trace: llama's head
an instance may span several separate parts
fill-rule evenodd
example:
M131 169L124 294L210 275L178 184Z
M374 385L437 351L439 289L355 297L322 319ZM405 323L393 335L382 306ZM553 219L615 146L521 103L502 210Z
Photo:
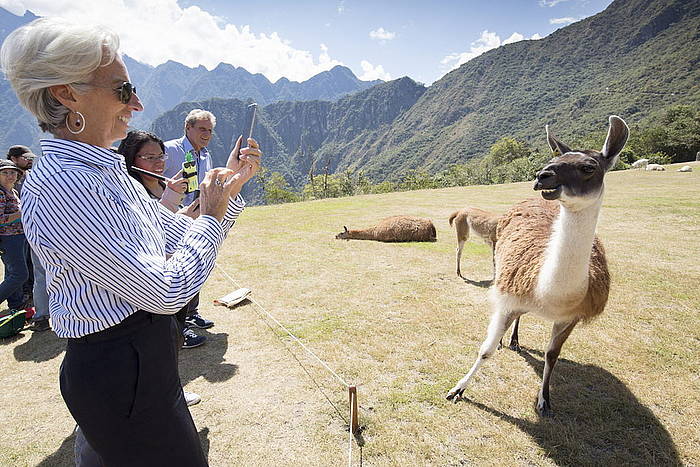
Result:
M349 239L349 234L348 229L345 225L344 227L344 231L337 234L335 238L338 239Z
M562 205L573 210L580 210L594 203L601 197L603 190L603 180L606 172L613 167L628 138L629 130L626 124L619 116L609 116L610 125L608 135L601 151L587 150L573 150L555 138L546 126L548 143L556 156L537 174L534 189L542 192L543 199L551 200L559 200Z

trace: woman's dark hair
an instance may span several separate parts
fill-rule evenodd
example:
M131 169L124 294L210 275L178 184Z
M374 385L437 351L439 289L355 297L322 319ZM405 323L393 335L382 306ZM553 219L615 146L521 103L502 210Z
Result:
M131 168L134 164L135 157L145 144L152 142L159 144L162 152L165 153L165 147L163 141L153 133L140 130L131 130L121 142L117 150L118 153L124 156L127 170L132 177L143 183L139 175L131 171Z

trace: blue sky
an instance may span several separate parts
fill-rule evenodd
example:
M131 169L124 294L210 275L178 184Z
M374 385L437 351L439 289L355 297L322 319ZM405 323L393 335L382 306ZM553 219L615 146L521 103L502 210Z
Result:
M430 84L458 65L491 48L513 41L544 37L559 28L604 10L612 0L500 0L426 1L302 0L293 1L273 0L244 1L198 0L0 0L0 6L21 15L26 8L40 16L58 15L108 25L120 34L123 52L141 61L155 66L170 59L192 66L203 65L210 69L223 62L262 73L274 82L282 76L300 81L338 64L348 66L361 79L393 79L405 76Z

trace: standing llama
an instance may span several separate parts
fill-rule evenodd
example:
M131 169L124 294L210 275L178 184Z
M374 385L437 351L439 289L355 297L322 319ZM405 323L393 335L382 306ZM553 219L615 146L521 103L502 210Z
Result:
M477 360L468 373L448 392L447 399L455 401L461 397L470 380L485 360L492 356L504 332L517 317L530 312L553 322L552 335L546 352L542 383L538 396L536 408L540 416L551 416L549 387L550 379L562 346L578 322L591 320L603 311L608 297L610 281L604 250L595 232L604 192L604 176L614 165L628 138L629 130L624 121L616 116L609 116L610 128L601 152L590 150L572 150L552 136L547 126L547 140L556 156L537 175L534 189L542 192L542 199L527 200L514 206L499 222L497 233L495 282L490 291L490 297L494 310L488 328L488 336L481 346Z
M336 235L336 239L343 239L372 240L384 242L432 242L436 241L436 230L430 219L408 216L394 216L383 219L375 226L366 229L350 230L344 225L344 231Z
M497 226L501 216L478 208L470 207L454 212L449 218L449 222L451 226L454 224L456 231L458 244L456 257L457 269L457 275L461 278L467 280L462 276L460 267L462 252L464 245L469 238L471 230L481 238L490 246L492 253L492 261L494 269L493 275L495 279L495 251L497 236ZM515 320L509 346L510 350L520 351L518 334L520 317Z
M469 238L471 231L484 240L488 244L492 251L492 259L495 273L495 257L496 229L500 216L475 207L467 207L467 208L454 212L449 218L450 227L454 224L456 231L458 244L456 257L457 269L457 275L463 279L460 266L462 251L466 242Z

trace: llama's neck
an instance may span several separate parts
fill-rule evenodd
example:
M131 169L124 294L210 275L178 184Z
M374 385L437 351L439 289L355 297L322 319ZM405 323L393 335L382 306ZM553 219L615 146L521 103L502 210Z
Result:
M373 229L354 230L350 229L352 230L348 230L346 238L350 239L363 240L376 240L377 236Z
M562 304L581 300L587 291L589 278L590 260L597 222L602 202L602 191L601 195L594 204L579 211L573 211L561 205L558 215L552 224L552 232L544 256L538 279L537 294L541 300L546 300L554 304L558 302Z

